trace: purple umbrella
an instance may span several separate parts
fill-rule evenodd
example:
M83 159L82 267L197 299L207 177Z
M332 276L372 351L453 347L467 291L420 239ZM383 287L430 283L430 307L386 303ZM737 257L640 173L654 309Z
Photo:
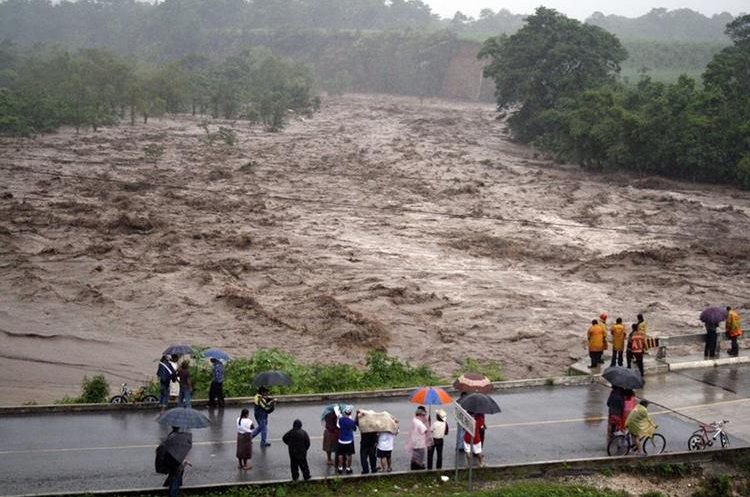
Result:
M717 307L708 307L701 312L699 319L703 322L707 324L712 324L717 325L721 322L726 320L728 313L725 307Z

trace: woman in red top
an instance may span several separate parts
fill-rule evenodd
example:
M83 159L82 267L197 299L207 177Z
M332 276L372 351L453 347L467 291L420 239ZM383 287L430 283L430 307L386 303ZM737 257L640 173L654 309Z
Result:
M484 414L471 414L475 420L475 432L473 437L467 432L464 433L464 450L467 460L467 464L471 464L472 453L478 458L480 467L484 467L484 461L482 451L482 445L481 434L485 427Z

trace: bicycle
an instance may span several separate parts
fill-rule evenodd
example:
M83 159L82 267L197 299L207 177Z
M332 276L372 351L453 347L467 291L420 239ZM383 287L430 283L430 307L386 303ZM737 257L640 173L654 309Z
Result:
M157 404L159 401L158 397L146 393L145 386L135 391L129 389L126 383L121 384L121 393L110 398L110 404L122 404L132 402L140 402L150 404Z
M633 437L628 431L623 432L617 432L610 441L607 446L607 452L609 456L621 456L628 455L636 449ZM644 455L650 455L661 454L664 450L666 446L666 439L661 433L655 433L649 437L644 437L640 438L640 445Z
M713 445L714 441L719 438L722 448L726 448L730 445L729 438L725 430L725 425L730 422L726 419L721 421L715 421L709 424L700 423L699 428L688 438L688 449L697 451L702 450Z

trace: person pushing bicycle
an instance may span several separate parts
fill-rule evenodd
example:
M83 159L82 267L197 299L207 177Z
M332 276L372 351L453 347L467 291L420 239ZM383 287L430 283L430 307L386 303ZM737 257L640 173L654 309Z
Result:
M628 416L625 424L631 436L637 452L641 452L641 439L653 436L656 430L657 426L649 414L647 408L649 404L649 400L642 399L632 412Z

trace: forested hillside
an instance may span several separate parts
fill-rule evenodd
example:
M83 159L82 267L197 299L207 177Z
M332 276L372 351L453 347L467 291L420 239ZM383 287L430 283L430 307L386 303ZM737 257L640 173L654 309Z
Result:
M75 48L105 48L117 54L153 63L173 62L194 54L223 58L249 46L269 48L274 54L289 57L308 64L323 89L335 92L351 90L384 92L412 95L439 95L441 75L446 73L450 58L458 51L456 39L469 39L479 44L489 37L514 33L523 26L527 14L514 14L507 10L483 9L476 20L459 12L451 19L439 19L422 0L262 0L169 0L154 4L132 0L96 0L52 2L48 0L8 0L0 4L0 37L21 45L49 43ZM722 29L733 18L726 13L709 17L687 9L674 10L654 9L643 16L632 18L594 13L586 22L602 27L616 35L628 51L630 57L623 62L623 74L634 82L645 73L658 80L673 81L683 72L696 78L713 56L730 43Z
M539 8L522 29L510 36L504 35L487 40L481 53L490 61L485 73L496 81L498 107L515 110L509 120L510 129L518 139L549 151L560 160L574 162L596 171L626 170L640 174L657 175L689 180L739 184L750 189L750 25L750 15L739 17L726 26L726 33L733 44L723 49L712 58L702 76L702 85L684 75L676 83L666 84L643 78L635 85L622 84L616 77L626 56L625 50L615 37L599 27L569 19L553 10Z

